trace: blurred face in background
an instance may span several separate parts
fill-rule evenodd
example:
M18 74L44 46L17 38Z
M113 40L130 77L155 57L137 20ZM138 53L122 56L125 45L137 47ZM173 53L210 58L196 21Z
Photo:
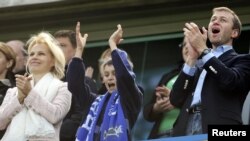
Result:
M55 39L59 42L59 43L62 50L65 56L66 62L67 65L71 59L72 59L75 54L76 49L75 49L71 43L69 38L67 37L59 37Z
M16 55L16 62L17 62L13 70L14 73L21 72L19 71L24 71L25 69L25 68L27 61L27 52L24 48L24 43L18 40L12 40L14 41L10 41L5 44L9 45L12 48Z
M0 65L1 63L0 68L0 79L5 79L5 77L7 73L8 69L11 65L11 62L7 60L6 56L0 51Z
M184 62L186 62L188 55L188 47L186 42L184 39L182 47L182 55Z

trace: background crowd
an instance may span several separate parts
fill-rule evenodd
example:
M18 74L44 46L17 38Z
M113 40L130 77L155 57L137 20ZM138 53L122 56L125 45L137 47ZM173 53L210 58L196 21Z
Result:
M69 30L61 30L52 35L46 32L30 38L26 44L18 40L9 41L1 44L1 52L4 66L1 81L1 96L0 119L1 135L4 140L14 139L12 134L17 130L14 125L23 120L22 115L35 117L34 126L21 125L25 131L16 137L30 140L42 137L51 140L74 140L76 136L80 140L88 140L104 138L111 136L107 133L112 126L121 124L126 134L122 134L122 139L131 140L136 129L131 132L137 121L139 122L143 112L144 119L155 123L148 138L160 138L207 133L207 124L242 124L242 114L244 118L244 123L247 123L246 115L242 113L243 105L249 90L248 82L250 78L250 58L248 54L237 54L234 49L234 41L241 36L241 22L237 15L229 9L224 7L214 9L207 29L201 28L193 22L187 23L183 27L184 36L182 40L179 54L183 55L176 63L177 68L166 73L155 87L151 100L143 108L142 97L145 89L136 83L136 76L133 71L134 65L126 52L117 48L122 40L122 29L120 24L114 33L109 38L109 48L104 54L100 55L98 79L93 78L93 67L85 68L86 64L81 66L84 62L84 49L87 38L87 33L82 37L80 31L80 23L76 27L76 32ZM36 129L40 119L44 122L46 131L31 132L30 129ZM40 87L48 82L52 82L55 86L52 91L40 91L40 89L51 89L47 84L44 88ZM90 116L97 116L97 120L93 120L93 124L88 128L84 126L88 121ZM115 107L116 118L107 118L113 107ZM103 120L113 121L114 125L106 125ZM12 103L16 104L8 114L7 110ZM97 111L91 113L91 109L96 106L97 102ZM46 108L54 114L50 115L45 112ZM58 56L55 52L61 52L63 57ZM99 86L95 81L99 81L104 85ZM111 66L107 63L112 59ZM212 107L209 103L215 103ZM69 68L71 62L73 67ZM23 109L22 105L28 107ZM233 116L227 113L234 113ZM130 116L130 112L135 113ZM211 44L207 45L208 40ZM16 96L16 99L11 98Z

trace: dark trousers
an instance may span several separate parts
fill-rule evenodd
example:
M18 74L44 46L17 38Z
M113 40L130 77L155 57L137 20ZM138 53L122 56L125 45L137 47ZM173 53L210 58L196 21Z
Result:
M202 125L201 120L202 116L201 118L201 113L199 112L195 112L197 113L193 113L189 115L189 118L187 126L186 135L189 135L202 134Z
M68 119L64 121L61 127L60 134L60 141L75 141L76 137L76 133L80 123L78 121L70 120L72 119Z

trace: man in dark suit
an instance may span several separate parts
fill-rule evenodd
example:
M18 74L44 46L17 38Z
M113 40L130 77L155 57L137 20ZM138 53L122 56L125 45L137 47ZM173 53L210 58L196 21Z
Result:
M70 110L64 119L61 127L60 134L60 140L63 141L74 141L75 139L76 132L78 128L84 115L88 113L83 113L83 109L86 105L87 102L84 99L82 95L80 95L75 91L70 90L72 94L72 101ZM74 56L76 51L77 44L76 43L76 34L74 31L70 30L60 30L56 32L55 31L54 36L59 43L61 48L63 51L66 60L65 73L67 72L68 65L71 60ZM97 92L96 84L94 80L87 75L87 73L85 73L85 82L87 83L87 87L89 87L91 92ZM66 81L67 81L66 77L65 77L61 80Z
M237 54L233 48L233 40L239 37L241 30L241 23L237 15L230 9L226 7L213 8L213 13L208 26L208 31L203 27L201 33L198 26L194 23L186 23L183 29L188 48L189 48L189 55L187 60L174 85L170 95L170 100L173 105L181 108L180 114L174 126L173 132L174 136L192 135L197 134L207 133L207 126L212 124L231 125L242 125L241 114L243 103L249 90L250 74L250 54ZM209 39L212 45L212 49L208 48L206 44L207 37Z

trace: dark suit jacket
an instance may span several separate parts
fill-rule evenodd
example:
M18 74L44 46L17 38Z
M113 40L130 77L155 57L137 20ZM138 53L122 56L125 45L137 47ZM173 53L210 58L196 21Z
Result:
M201 110L202 118L202 123L203 133L207 133L207 126L213 124L242 124L241 115L242 108L244 100L249 90L250 74L250 55L241 55L237 54L234 50L230 50L222 54L218 59L215 57L211 58L203 67L207 72L204 82L201 94L202 112ZM183 72L181 72L174 85L170 95L170 100L173 105L181 108L180 114L174 126L174 136L181 136L185 135L186 128L189 115L187 110L190 106L193 96L192 94L194 91L201 71L197 71L197 72L193 78Z
M156 135L157 135L160 125L161 122L163 117L163 113L155 114L152 113L153 106L156 101L156 98L155 91L152 95L152 97L149 103L144 106L143 113L144 117L147 121L154 122L155 122L153 127L148 138L149 139L153 139L157 137ZM170 80L177 75L180 71L182 67L183 62L182 61L181 65L169 72L164 74L161 78L161 79L157 86L166 85L169 80Z
M75 139L76 134L77 130L80 125L82 119L87 113L83 111L83 108L87 106L85 105L89 102L86 102L83 96L75 89L69 89L69 90L72 94L72 98L71 105L70 109L63 121L60 131L60 140L63 141L74 141ZM78 76L79 79L84 79L86 83L86 87L88 87L88 90L92 92L97 92L97 89L96 84L94 80L90 78L85 76L85 74L82 75L84 76ZM68 83L68 85L72 85L68 81L66 77L62 78L63 79L61 80L65 82L67 81ZM65 67L65 72L67 72L68 68L67 64ZM83 84L79 84L77 85L82 85ZM77 81L76 79L75 81ZM82 86L79 86L80 87Z

